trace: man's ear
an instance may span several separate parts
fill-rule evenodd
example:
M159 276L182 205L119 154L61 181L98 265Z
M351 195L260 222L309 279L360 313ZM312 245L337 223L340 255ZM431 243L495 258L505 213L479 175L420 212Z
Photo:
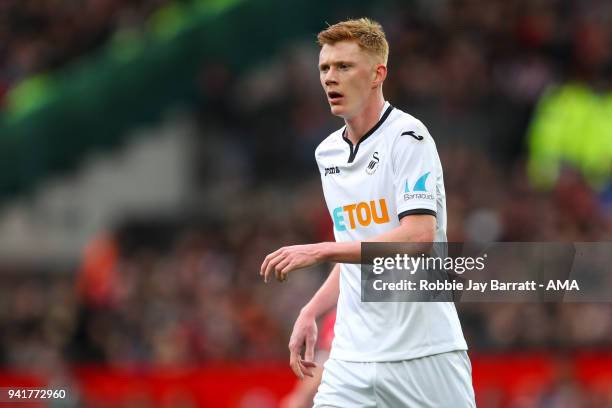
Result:
M387 74L387 68L385 65L381 64L377 64L375 67L373 83L372 81L372 87L375 88L379 87L383 83L386 78Z

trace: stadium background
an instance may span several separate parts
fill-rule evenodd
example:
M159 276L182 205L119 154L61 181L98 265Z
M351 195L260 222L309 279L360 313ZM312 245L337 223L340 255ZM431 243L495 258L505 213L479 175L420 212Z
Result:
M358 1L174 0L10 0L0 2L0 386L66 387L72 400L53 407L274 407L296 382L288 367L286 343L297 312L325 278L329 266L295 273L286 284L263 285L257 273L264 254L282 245L331 240L331 224L322 199L312 152L321 139L342 123L330 115L318 82L315 34L329 22L366 15L382 22L391 45L390 74L384 89L387 100L425 121L437 143L446 175L449 241L609 241L612 235L612 55L612 3L598 0L460 1ZM459 313L471 351L479 407L612 407L612 308L606 304L461 304Z

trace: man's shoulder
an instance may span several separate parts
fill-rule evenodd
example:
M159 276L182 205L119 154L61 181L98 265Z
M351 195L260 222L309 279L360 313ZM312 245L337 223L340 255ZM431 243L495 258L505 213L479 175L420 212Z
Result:
M398 108L394 108L394 113L389 124L387 135L389 142L393 144L399 139L406 139L418 143L425 143L434 142L427 128L422 121L412 115Z
M341 141L342 137L342 133L345 127L341 127L341 128L333 132L319 143L319 144L315 150L315 157L319 157L322 154L331 149L336 148Z

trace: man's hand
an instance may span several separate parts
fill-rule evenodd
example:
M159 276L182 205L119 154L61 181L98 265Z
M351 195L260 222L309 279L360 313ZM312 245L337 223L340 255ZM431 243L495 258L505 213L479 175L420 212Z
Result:
M304 375L311 377L315 376L312 370L316 365L314 362L314 349L317 338L317 326L314 316L306 312L302 311L298 317L294 325L289 344L290 358L290 365L297 378L304 379ZM301 358L301 351L305 345L305 352L304 359Z
M325 243L316 243L318 244L297 245L293 246L283 247L271 253L265 258L260 271L260 275L264 277L266 284L273 273L277 280L282 282L286 280L288 273L294 270L309 267L315 265L324 261L324 254Z

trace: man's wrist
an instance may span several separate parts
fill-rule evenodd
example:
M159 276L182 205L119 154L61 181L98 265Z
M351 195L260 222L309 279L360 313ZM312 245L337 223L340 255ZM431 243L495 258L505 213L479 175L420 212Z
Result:
M317 314L313 307L309 304L306 304L300 311L300 316L316 319L317 318Z
M361 258L361 241L351 241L349 242L322 242L318 244L317 256L317 260L319 263L326 262L357 263L359 263Z
M322 242L318 244L317 262L321 263L326 262L330 262L333 255L332 246L336 243L332 242Z

